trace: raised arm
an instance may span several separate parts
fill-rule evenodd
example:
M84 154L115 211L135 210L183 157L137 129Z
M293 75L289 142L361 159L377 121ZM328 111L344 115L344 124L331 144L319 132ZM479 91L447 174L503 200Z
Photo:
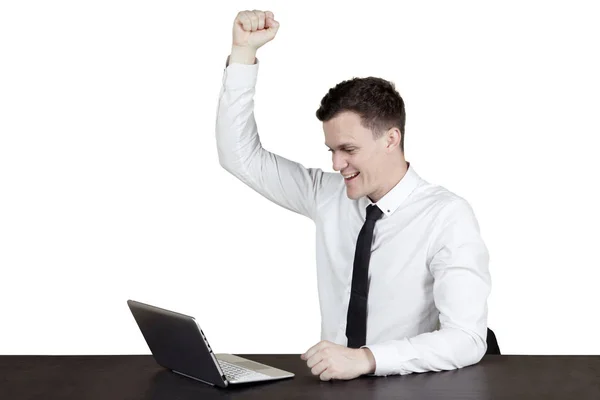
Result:
M258 70L257 49L275 37L280 24L274 18L273 13L254 10L239 12L234 21L232 50L225 69L223 83L219 98L216 126L217 149L221 166L254 190L273 202L285 208L314 219L319 203L335 190L337 181L341 182L341 178L332 173L326 173L317 168L306 168L300 164L265 150L262 146L254 116L254 96Z

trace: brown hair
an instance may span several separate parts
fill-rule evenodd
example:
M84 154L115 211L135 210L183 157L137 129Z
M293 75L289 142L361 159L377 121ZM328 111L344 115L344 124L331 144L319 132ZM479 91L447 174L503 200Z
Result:
M368 77L366 78L355 78L341 82L329 90L327 94L322 98L320 106L316 113L317 118L321 121L325 122L345 111L353 111L361 117L362 125L367 128L372 130L374 138L378 138L387 130L393 127L397 127L401 133L400 149L404 153L405 109L403 100L392 82L376 77Z

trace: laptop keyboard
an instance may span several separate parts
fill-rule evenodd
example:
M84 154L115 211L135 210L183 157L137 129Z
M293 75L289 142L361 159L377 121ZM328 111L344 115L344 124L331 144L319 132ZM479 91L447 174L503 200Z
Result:
M238 366L222 360L216 360L218 361L225 376L227 380L234 381L240 381L255 380L260 379L269 378L269 376L255 371L244 368Z

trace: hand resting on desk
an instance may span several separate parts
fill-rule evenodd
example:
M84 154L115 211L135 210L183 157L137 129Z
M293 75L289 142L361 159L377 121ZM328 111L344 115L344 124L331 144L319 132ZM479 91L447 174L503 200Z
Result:
M305 360L313 375L318 375L321 380L328 381L333 379L346 380L353 379L365 374L373 373L376 367L374 356L368 348L353 349L324 340L320 342L301 355L301 359Z

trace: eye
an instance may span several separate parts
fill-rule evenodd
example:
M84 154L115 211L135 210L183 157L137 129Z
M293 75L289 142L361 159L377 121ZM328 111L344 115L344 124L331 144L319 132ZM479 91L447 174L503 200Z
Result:
M340 149L340 150L349 154L352 154L356 152L356 149L352 148L342 148L344 149ZM332 149L331 149L326 150L333 153L335 151Z

